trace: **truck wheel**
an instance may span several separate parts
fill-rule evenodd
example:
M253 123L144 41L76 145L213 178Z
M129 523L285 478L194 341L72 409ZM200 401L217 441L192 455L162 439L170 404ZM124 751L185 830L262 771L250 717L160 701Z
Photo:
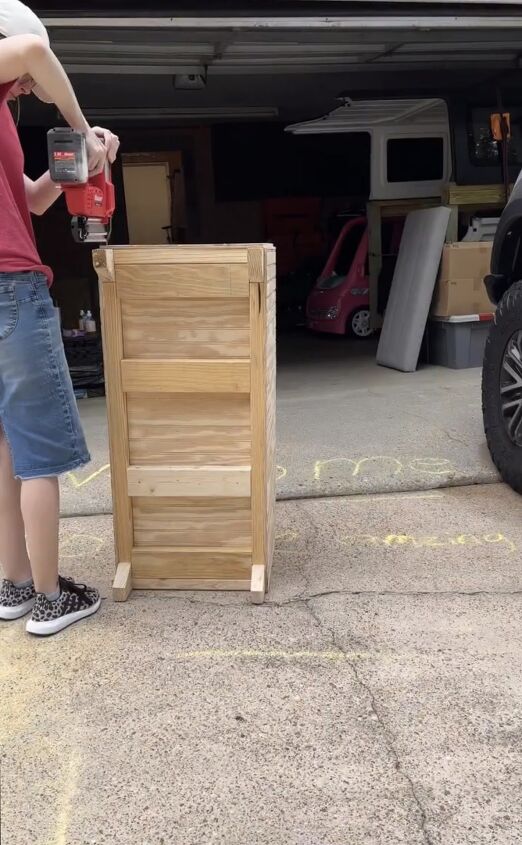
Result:
M484 425L488 447L494 462L503 480L517 492L522 493L522 281L518 281L506 292L498 307L485 348L482 381L482 397Z

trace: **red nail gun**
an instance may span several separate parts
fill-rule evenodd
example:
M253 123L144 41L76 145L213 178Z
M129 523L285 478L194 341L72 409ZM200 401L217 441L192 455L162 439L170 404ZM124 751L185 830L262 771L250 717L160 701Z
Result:
M110 166L107 161L104 171L96 176L88 177L88 158L84 134L69 128L57 128L49 131L47 135L49 168L52 181L62 186L65 194L67 208L72 217L72 232L74 240L79 243L107 244L109 238L111 221L115 208L115 193L111 178Z

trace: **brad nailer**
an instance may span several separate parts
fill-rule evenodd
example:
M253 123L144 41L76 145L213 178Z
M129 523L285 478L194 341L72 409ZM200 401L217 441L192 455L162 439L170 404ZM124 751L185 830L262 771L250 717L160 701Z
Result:
M65 196L67 208L72 217L71 227L74 240L79 243L108 244L112 217L115 209L115 195L114 186L111 180L111 170L108 161L103 172L95 176L89 176L87 148L84 134L69 128L56 128L49 131L47 135L49 168L52 181L62 186Z

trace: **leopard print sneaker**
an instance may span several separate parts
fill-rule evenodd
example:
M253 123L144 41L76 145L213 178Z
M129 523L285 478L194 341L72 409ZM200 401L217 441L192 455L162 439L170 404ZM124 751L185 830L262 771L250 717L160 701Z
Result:
M32 609L35 603L36 597L34 586L31 582L29 586L17 587L10 580L5 579L1 582L0 591L0 619L5 620L13 620L18 619L28 614Z
M75 583L71 578L59 577L60 596L55 600L51 602L45 594L37 594L31 618L27 623L26 629L29 633L40 636L47 636L57 633L72 624L96 613L100 607L101 601L98 591L85 585Z

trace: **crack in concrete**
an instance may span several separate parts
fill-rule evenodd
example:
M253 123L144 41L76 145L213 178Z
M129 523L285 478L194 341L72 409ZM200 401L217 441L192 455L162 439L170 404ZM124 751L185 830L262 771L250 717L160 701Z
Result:
M338 596L387 597L443 597L469 597L522 596L522 589L520 590L508 590L488 591L484 590L468 591L395 591L385 590L381 591L361 590L330 590L307 595L302 593L292 598L281 601L266 599L262 605L253 605L246 599L239 601L221 601L176 594L163 593L154 595L157 601L184 601L190 604L217 607L226 607L249 608L256 612L271 608L282 608L303 605L316 599ZM133 594L143 596L142 591L136 590Z
M420 829L426 845L434 845L433 841L427 827L428 823L427 814L412 778L404 768L399 755L392 732L388 727L380 710L375 696L368 682L363 679L349 652L345 649L332 628L322 619L312 603L314 599L308 599L305 604L312 618L316 623L321 631L329 636L330 644L343 656L357 683L364 692L369 702L371 711L382 732L385 744L394 762L394 768L406 782L413 801L417 809L420 820Z

